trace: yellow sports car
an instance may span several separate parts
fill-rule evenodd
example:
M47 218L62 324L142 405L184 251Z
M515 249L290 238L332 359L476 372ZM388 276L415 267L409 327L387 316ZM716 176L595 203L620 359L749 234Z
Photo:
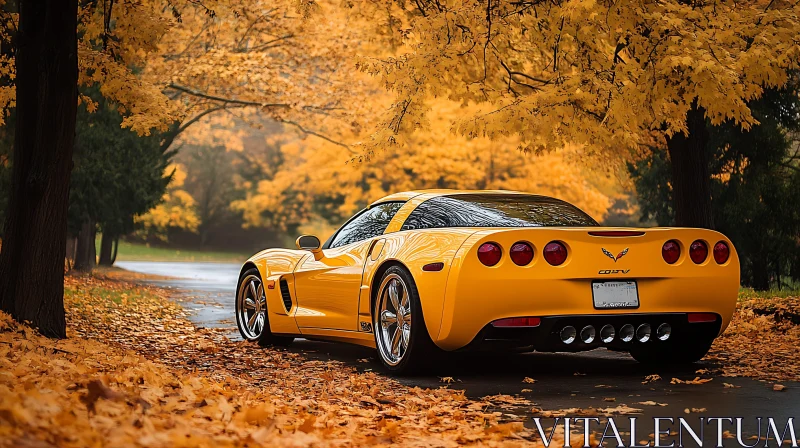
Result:
M286 345L297 337L346 342L377 348L379 357L388 370L404 374L425 365L434 351L500 347L542 351L582 351L601 347L628 352L640 362L694 362L705 356L713 341L728 325L734 311L739 285L739 263L734 247L724 235L711 230L688 228L603 228L587 214L562 200L520 192L430 190L398 193L380 199L348 220L322 245L316 236L303 235L296 240L297 249L267 249L253 256L242 267L236 297L236 322L244 339L266 345Z

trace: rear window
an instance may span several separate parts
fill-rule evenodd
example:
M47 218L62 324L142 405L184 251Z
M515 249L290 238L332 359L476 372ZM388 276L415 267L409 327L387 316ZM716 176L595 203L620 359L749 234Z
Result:
M598 226L597 222L584 212L564 201L543 196L512 194L461 194L457 195L435 197L422 203L411 213L402 226L402 230L456 227L532 227L555 226Z

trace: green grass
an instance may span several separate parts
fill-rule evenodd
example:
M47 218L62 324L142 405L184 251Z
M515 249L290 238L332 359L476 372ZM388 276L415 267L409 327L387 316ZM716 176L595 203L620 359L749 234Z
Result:
M253 254L241 252L207 251L175 249L171 248L155 247L148 245L120 241L116 261L185 261L208 262L243 262ZM97 240L98 254L99 252L100 239Z
M785 288L780 290L776 289L772 289L765 291L755 291L750 288L740 287L738 299L743 300L758 298L773 298L800 297L800 289L795 287L791 288Z

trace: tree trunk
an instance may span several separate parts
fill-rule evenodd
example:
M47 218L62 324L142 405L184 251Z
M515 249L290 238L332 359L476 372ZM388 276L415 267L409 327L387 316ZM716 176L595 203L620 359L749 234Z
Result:
M113 264L112 251L114 242L116 238L110 234L103 232L101 238L101 242L99 260L98 264L102 266L110 266Z
M20 4L16 59L16 119L11 188L5 228L4 245L0 254L0 307L20 322L28 321L46 336L63 338L67 335L63 300L63 285L68 198L75 130L77 99L77 2L58 0L21 0Z
M66 240L66 253L65 257L67 261L67 269L70 270L74 268L74 264L76 255L77 243L77 238L69 234Z
M697 227L710 229L714 227L711 203L711 181L709 171L709 157L707 147L709 135L705 119L705 109L697 106L696 101L687 115L688 136L681 133L676 134L668 138L667 145L671 161L673 204L676 225L684 227Z
M770 289L770 282L767 264L764 260L765 257L754 257L752 269L752 286L755 291L765 291Z
M87 219L82 224L78 236L77 248L74 269L79 271L90 272L94 267L96 263L96 249L95 245L96 233L96 225L93 220Z
M118 254L119 236L116 236L114 240L114 246L112 255L111 259L111 263L112 265L116 262L117 254Z

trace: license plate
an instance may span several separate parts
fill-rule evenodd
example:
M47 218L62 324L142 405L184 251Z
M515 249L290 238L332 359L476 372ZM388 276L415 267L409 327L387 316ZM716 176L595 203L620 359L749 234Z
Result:
M598 309L631 308L639 308L638 288L635 281L604 281L602 282L592 282L592 289L594 307Z

